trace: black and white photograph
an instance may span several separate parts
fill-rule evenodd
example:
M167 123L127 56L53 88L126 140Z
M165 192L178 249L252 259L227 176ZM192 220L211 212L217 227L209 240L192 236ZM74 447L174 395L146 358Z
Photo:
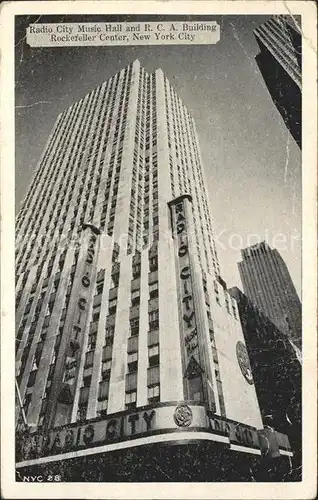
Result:
M305 34L306 16L289 1L290 9L261 13L221 13L211 8L200 11L168 11L129 13L118 10L38 11L14 13L13 110L14 241L15 313L10 345L15 352L12 370L12 427L14 431L14 481L21 488L27 484L52 486L73 483L77 493L86 483L126 485L126 499L132 482L149 486L149 498L160 498L160 483L176 485L214 483L234 486L231 498L238 498L240 487L263 484L263 493L253 498L281 498L266 493L272 483L296 489L307 477L303 459L312 464L304 449L304 432L314 428L303 410L308 364L315 361L315 318L304 325L312 288L303 286L308 273L311 236L304 225L315 221L315 210L303 212L313 193L307 179L317 166L303 163L313 139L304 133L303 89L310 79L304 69L304 52L316 46ZM207 489L206 498L224 498ZM105 492L103 498L118 498Z

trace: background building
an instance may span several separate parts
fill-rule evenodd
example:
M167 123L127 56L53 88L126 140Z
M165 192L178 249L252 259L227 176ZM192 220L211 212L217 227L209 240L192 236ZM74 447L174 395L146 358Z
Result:
M235 300L230 296L220 275L198 141L194 121L160 69L150 75L135 61L73 105L58 117L19 215L17 223L17 378L28 422L35 432L19 442L19 468L45 462L47 455L55 455L54 461L85 457L94 453L99 454L132 447L135 440L140 445L193 440L208 442L228 455L244 452L248 463L262 454L257 431L262 428L262 421ZM279 446L288 455L288 438L282 437ZM17 421L19 428L19 408L17 404Z
M241 253L243 260L238 263L238 267L243 285L244 292L259 309L283 332L288 336L300 350L301 346L302 327L301 304L288 270L286 265L277 249L271 249L266 242L262 242L242 250Z
M299 146L301 147L301 39L300 26L289 16L276 16L264 23L254 30L255 36L261 52L256 57L256 61L272 98L288 129Z
M254 379L257 394L264 424L270 425L281 432L288 434L294 454L293 461L293 478L301 480L301 465L302 435L301 416L302 412L301 383L301 365L297 351L287 335L280 331L236 286L228 290L237 303L243 331Z

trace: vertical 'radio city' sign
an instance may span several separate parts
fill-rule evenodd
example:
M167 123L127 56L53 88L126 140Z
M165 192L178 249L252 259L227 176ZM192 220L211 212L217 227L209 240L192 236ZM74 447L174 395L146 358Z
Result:
M182 309L182 324L184 345L186 356L186 364L189 360L193 356L199 360L198 340L195 309L193 293L193 284L191 274L191 265L189 255L189 242L187 226L186 203L190 203L191 199L190 195L183 195L169 204L172 215L173 230L177 243L177 250L179 281Z
M95 255L96 234L92 234L89 239L87 252L86 256L80 284L81 287L74 316L70 341L65 364L63 378L63 382L71 386L74 384L78 366L78 357L79 359L78 351L80 344L80 336L85 328L88 302L88 298L90 290L92 270L92 266Z

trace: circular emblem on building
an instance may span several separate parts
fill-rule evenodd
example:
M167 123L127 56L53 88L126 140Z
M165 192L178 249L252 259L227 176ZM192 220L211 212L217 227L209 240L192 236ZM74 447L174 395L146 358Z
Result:
M174 420L177 425L181 427L186 427L190 425L192 421L193 417L193 415L190 407L186 405L180 405L175 409L174 416Z
M239 365L242 373L247 382L252 385L254 383L250 364L248 354L246 347L244 343L240 341L238 341L236 345L236 353Z

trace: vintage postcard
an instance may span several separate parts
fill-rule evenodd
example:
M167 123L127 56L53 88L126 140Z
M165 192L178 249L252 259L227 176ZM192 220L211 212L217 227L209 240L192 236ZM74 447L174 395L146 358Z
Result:
M199 1L193 2L43 2L5 2L1 14L1 141L2 147L1 176L2 448L2 493L4 498L221 498L308 499L316 495L316 163L317 159L316 10L314 2Z

